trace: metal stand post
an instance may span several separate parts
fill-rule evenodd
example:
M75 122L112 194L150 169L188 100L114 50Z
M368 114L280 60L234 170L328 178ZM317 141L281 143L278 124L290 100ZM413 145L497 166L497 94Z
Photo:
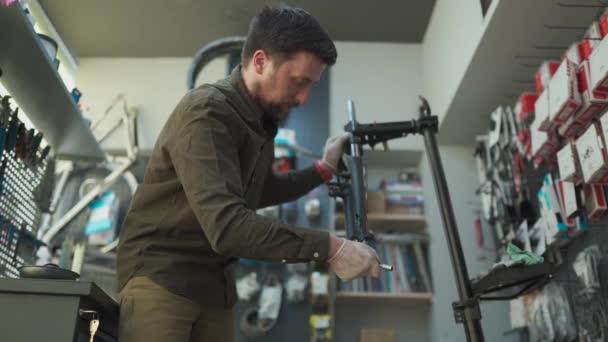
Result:
M453 303L453 308L456 322L464 324L467 341L472 342L484 342L483 332L480 324L481 316L479 305L479 297L474 295L470 281L465 261L443 168L437 145L436 136L438 128L438 118L430 114L430 108L427 101L421 97L420 118L416 120L386 123L360 124L356 121L353 101L348 102L349 116L349 123L345 125L345 131L352 133L350 155L347 159L349 163L348 177L338 177L338 183L330 183L330 195L336 197L343 197L345 204L345 212L348 238L360 241L373 242L373 236L367 230L365 196L365 188L363 180L363 168L361 158L363 144L373 146L392 139L404 137L410 134L420 134L424 136L425 145L431 168L436 192L438 197L444 228L448 243L460 301ZM387 265L386 269L393 269Z
M480 322L481 316L478 300L474 298L469 279L468 273L461 243L455 219L451 200L436 139L437 126L433 127L426 127L421 130L423 135L426 149L433 177L435 188L439 203L445 234L447 238L453 269L456 279L460 302L453 303L453 309L457 323L464 323L467 341L476 342L484 341L483 333ZM431 117L430 108L427 101L421 97L423 103L420 108L421 118L427 117Z

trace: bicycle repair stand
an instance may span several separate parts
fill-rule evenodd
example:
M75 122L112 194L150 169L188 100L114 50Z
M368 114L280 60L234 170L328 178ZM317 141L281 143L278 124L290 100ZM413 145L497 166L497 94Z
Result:
M464 323L467 342L483 342L484 338L481 326L481 314L479 304L480 300L509 300L539 288L547 282L557 270L557 266L549 263L513 268L495 268L482 278L470 282L461 243L436 138L438 127L438 117L431 114L431 109L426 99L420 97L422 103L420 107L420 119L400 122L360 124L356 121L354 105L352 101L348 101L349 121L345 126L345 131L351 133L350 150L345 157L348 166L341 160L336 182L328 183L330 196L343 198L347 238L367 243L373 246L375 237L367 230L366 197L362 157L364 144L373 148L376 144L413 134L423 134L426 149L431 168L445 233L447 240L460 301L452 303L456 323ZM502 294L489 297L488 294L498 293ZM390 270L389 266L382 269Z

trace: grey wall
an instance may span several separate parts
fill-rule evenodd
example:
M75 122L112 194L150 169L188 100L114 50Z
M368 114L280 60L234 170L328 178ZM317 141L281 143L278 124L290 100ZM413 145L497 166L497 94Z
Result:
M495 253L492 239L488 228L484 227L485 249L478 248L476 243L474 222L480 207L480 201L474 193L478 183L472 146L441 146L440 151L452 201L470 278L481 272L488 270L494 262ZM421 169L422 181L425 186L426 214L429 224L429 233L431 238L430 253L432 275L435 286L432 311L432 318L430 324L430 336L432 342L458 342L465 341L463 326L455 324L451 303L458 299L450 257L435 193L431 171L426 154L421 160ZM504 337L503 334L510 326L507 301L482 305L482 323L486 341L499 342L515 341L514 337Z
M418 115L419 97L423 92L422 55L422 44L367 43L353 42L335 42L338 53L338 62L331 68L330 100L330 134L334 135L341 132L347 120L347 100L351 98L355 102L358 121L362 123L397 121L404 121ZM402 139L389 142L392 149L419 150L423 147L421 137L414 137L406 140Z
M484 21L479 0L437 0L425 36L422 46L422 58L424 62L419 65L423 70L424 95L431 105L434 114L438 115L441 122L449 107L476 48L484 30Z
M187 58L82 58L80 63L76 79L76 86L83 91L82 103L89 107L93 121L99 119L118 94L124 94L130 106L135 107L138 113L139 143L142 150L146 151L152 150L157 137L169 116L179 101L187 92L186 80L187 72L191 59ZM219 79L224 78L226 74L226 58L217 58L207 65L200 75L198 84L214 82ZM102 145L103 149L124 149L126 145L126 134L123 128L112 133ZM117 105L99 127L99 132L103 132L110 127L122 115L122 105Z

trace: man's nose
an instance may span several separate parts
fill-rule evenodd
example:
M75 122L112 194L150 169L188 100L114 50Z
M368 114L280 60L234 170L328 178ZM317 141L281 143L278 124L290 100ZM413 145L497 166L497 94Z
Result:
M306 102L308 98L310 93L310 89L308 88L299 92L296 96L296 100L299 106L304 105Z

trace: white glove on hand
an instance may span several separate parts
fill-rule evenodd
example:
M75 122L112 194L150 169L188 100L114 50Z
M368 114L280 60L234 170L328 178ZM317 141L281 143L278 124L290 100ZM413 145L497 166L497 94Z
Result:
M328 260L331 269L342 281L349 281L355 278L371 275L376 278L378 277L380 272L379 259L374 249L360 242L343 239L343 243L336 254L332 258Z
M330 137L326 142L326 143L322 160L324 166L328 168L333 174L337 174L337 168L339 160L343 153L344 148L346 141L350 139L351 133L348 132L338 136Z

